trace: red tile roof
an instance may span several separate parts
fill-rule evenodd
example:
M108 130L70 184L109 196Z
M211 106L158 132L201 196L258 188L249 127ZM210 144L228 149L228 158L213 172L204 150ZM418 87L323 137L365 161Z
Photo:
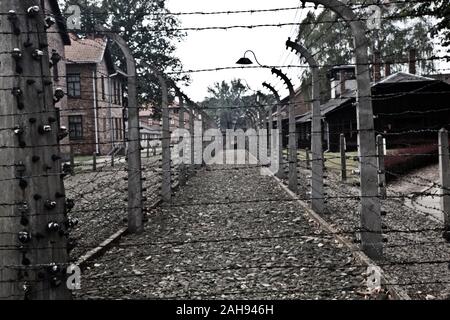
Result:
M107 45L107 40L104 38L94 38L96 39L87 38L81 39L74 34L70 34L71 42L71 46L65 46L66 58L68 63L98 63L102 61L104 56Z

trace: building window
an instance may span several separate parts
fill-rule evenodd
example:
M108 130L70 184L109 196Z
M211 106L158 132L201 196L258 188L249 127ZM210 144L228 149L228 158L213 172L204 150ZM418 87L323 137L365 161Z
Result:
M114 138L117 142L120 138L119 137L119 124L117 120L120 120L116 118L114 118L115 126L114 134Z
M59 81L59 75L58 64L59 60L58 59L59 55L58 55L56 50L54 49L52 49L52 54L51 56L52 58L55 57L55 59L50 59L53 61L51 61L53 65L53 77L54 81Z
M115 141L119 141L123 139L122 130L122 119L120 118L114 118L114 139Z
M82 118L81 114L76 116L70 116L68 117L69 121L69 138L72 140L76 140L83 139L83 131Z
M69 97L80 97L81 95L81 83L80 74L68 74L67 77L67 93Z

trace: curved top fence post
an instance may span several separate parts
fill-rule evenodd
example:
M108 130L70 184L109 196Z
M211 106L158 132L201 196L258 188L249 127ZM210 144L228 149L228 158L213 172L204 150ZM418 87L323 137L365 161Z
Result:
M300 43L291 41L290 37L286 43L287 48L290 48L295 51L301 56L306 59L312 70L312 115L311 138L311 148L313 156L312 163L311 194L311 201L312 209L318 213L324 213L324 196L323 173L323 161L322 132L320 102L320 82L318 65L312 54Z
M142 188L141 153L139 110L137 103L136 76L136 66L134 58L131 51L126 42L120 35L114 32L110 32L103 27L97 27L98 31L107 33L108 38L117 44L126 59L128 96L128 144L127 148L128 174L128 231L131 233L139 233L143 232L143 213Z
M354 45L356 65L357 89L357 112L358 134L358 150L360 170L360 211L361 245L364 252L370 257L374 259L382 259L382 244L380 204L378 196L377 169L375 138L370 78L368 50L369 46L366 34L366 27L347 4L342 1L336 0L309 0L303 2L311 2L318 5L322 5L331 10L344 19L351 29L354 39Z

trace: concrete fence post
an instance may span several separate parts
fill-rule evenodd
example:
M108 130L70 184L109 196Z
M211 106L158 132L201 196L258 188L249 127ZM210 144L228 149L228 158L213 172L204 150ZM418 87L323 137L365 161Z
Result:
M383 250L380 200L378 194L376 150L374 119L372 103L368 52L369 46L369 40L366 34L367 28L362 19L358 18L356 14L352 9L350 5L346 5L347 1L331 0L310 0L308 1L318 5L322 5L334 12L344 20L350 26L354 40L357 88L356 93L357 104L358 146L358 154L360 162L360 210L361 246L364 252L371 258L375 260L382 259L383 255Z
M296 193L298 190L298 144L296 128L296 119L295 115L296 109L295 96L295 91L292 83L288 76L280 70L272 67L271 72L281 79L287 87L289 91L288 119L288 160L289 164L288 179L288 186L290 190Z
M185 127L185 114L184 99L181 93L176 89L179 101L179 122L178 127L183 130ZM182 155L178 154L178 157L180 157L179 168L179 182L180 186L184 186L186 183L186 166L184 162L185 156L184 152ZM182 140L183 144L185 144L185 143L184 139L187 138L184 136L179 138L181 139L178 141L178 145L180 145ZM183 147L183 152L187 151Z
M60 90L54 90L49 62L50 61L47 36L43 1L31 0L0 0L0 7L0 123L0 179L1 183L0 202L0 300L68 300L72 297L66 282L66 271L71 268L68 255L69 229L66 225L69 199L66 199L61 166L60 139L62 131L58 121L58 113L53 102L63 94ZM24 309L20 306L15 309L16 314L23 313Z
M347 174L346 155L346 141L345 136L346 135L342 134L340 136L340 150L341 170L341 180L342 182L346 182L347 180Z
M312 168L311 183L311 199L312 209L318 213L323 213L325 200L324 199L324 185L323 181L324 177L324 160L322 140L322 124L320 104L320 76L318 63L313 56L299 41L294 42L289 39L286 43L286 47L295 51L305 59L311 68L312 76L312 106L311 141L312 161L311 170Z
M280 96L277 90L271 85L264 81L263 86L272 92L276 100L276 126L278 133L278 137L274 137L273 142L278 142L278 154L276 155L278 164L278 169L275 175L280 179L284 179L285 175L283 163L283 143L282 130L281 107L281 101ZM272 129L273 127L273 116L272 118ZM272 108L270 112L272 113Z
M385 164L384 143L384 139L382 135L378 135L376 139L377 145L377 151L378 173L378 179L379 193L380 199L386 199L387 194L386 191L386 185Z
M139 109L137 102L136 73L136 64L131 50L125 40L117 33L111 33L103 27L97 26L98 31L107 33L110 40L114 42L121 51L126 61L127 77L128 104L127 108L128 116L128 132L126 136L126 152L128 179L128 195L127 202L128 224L128 232L138 234L143 232L143 207L142 184L142 150L140 130Z
M450 242L450 176L449 172L450 168L449 149L448 131L445 129L441 129L439 132L439 162L440 184L440 202L441 210L444 216L444 230L445 228L444 237L445 239Z
M194 109L192 104L190 102L189 107L189 124L190 144L189 142L190 148L189 147L190 153L190 161L189 174L190 176L194 175L195 171L195 126Z
M92 164L94 173L96 170L97 172L97 155L95 151L93 154L92 162L93 160Z
M310 152L309 148L307 148L305 149L306 165L306 169L311 169L311 159Z
M172 194L171 181L171 167L172 163L171 158L171 146L170 121L170 117L168 105L168 90L167 85L163 76L158 73L158 78L161 86L162 94L162 158L162 175L161 196L164 202L170 202Z
M75 176L75 165L74 152L72 144L71 143L69 147L70 149L70 157L69 155L70 159L70 167L72 177L74 174Z

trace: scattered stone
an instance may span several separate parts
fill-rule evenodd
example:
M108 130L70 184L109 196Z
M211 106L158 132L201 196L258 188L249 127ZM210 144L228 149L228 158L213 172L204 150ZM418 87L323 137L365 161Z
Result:
M161 299L174 297L184 299L210 298L257 299L364 299L355 292L341 290L357 279L347 268L352 267L357 275L364 271L359 262L343 265L351 253L346 247L338 248L334 243L334 238L321 231L315 222L305 218L303 209L297 202L285 201L288 197L273 178L260 175L258 168L250 168L231 174L229 170L217 170L213 166L210 171L200 171L190 178L190 183L174 195L171 206L163 206L154 210L143 234L124 236L120 242L122 251L113 251L110 255L99 257L96 262L103 265L102 271L93 268L84 272L82 290L74 293L76 298L84 299L96 296L112 299ZM185 242L187 237L192 241L173 248L171 242ZM111 277L101 273L108 269L108 275L128 275L123 277ZM336 266L332 272L324 266ZM267 199L280 201L267 203ZM155 243L169 243L166 245L155 245ZM346 272L345 278L338 275ZM231 296L226 292L235 292Z

